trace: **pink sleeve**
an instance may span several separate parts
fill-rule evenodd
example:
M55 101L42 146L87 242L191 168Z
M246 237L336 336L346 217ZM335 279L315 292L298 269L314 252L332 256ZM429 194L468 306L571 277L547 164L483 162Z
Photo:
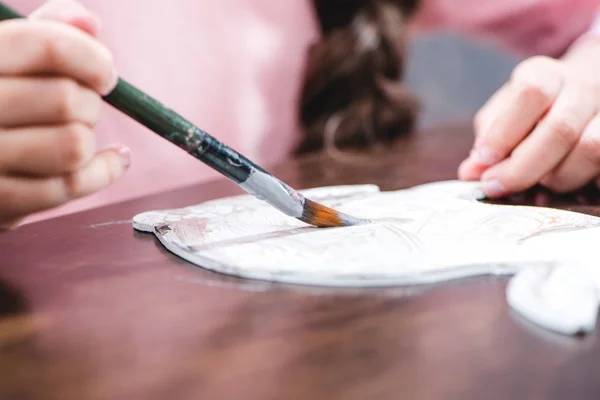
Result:
M3 2L16 11L24 15L29 15L33 11L45 3L45 0L7 0Z
M580 36L577 39L571 46L572 49L582 44L589 42L596 42L596 43L600 41L600 5L594 14L592 22L587 30Z
M525 56L538 55L561 56L575 40L590 28L600 1L596 0L430 0L422 0L422 7L414 21L415 27L418 31L438 29L451 31L496 44Z

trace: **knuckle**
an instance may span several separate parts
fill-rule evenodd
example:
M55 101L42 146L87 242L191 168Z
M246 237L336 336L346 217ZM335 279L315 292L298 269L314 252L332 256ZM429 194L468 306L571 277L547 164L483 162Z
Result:
M73 169L78 167L88 160L92 153L93 149L90 142L93 140L93 134L87 126L79 123L70 123L65 126L60 133L59 148L59 152L62 163L67 169Z
M580 132L578 130L575 122L573 122L577 117L574 115L570 116L565 114L561 116L550 121L549 126L550 134L555 144L562 144L569 145L575 143L579 137Z
M600 136L595 134L596 135L584 135L581 140L579 144L581 153L584 158L592 164L596 166L600 167Z
M78 173L74 172L65 176L61 178L62 189L63 197L66 199L75 199L81 197L83 192L83 183Z
M41 44L42 48L41 57L43 63L53 68L60 68L64 66L64 64L68 62L69 58L69 50L70 46L67 39L61 35L44 35Z
M56 108L55 112L58 117L64 120L70 120L75 114L75 108L77 104L78 93L80 89L78 84L74 81L66 78L61 78L56 82L55 93L55 104Z
M550 104L557 95L562 82L561 67L557 60L543 56L536 56L523 61L515 67L511 75L511 84L517 91L517 96L526 100L532 100L546 104Z
M523 79L515 82L514 86L516 90L518 100L523 101L528 101L540 103L545 104L549 104L554 100L554 95L550 91L536 83L527 79Z

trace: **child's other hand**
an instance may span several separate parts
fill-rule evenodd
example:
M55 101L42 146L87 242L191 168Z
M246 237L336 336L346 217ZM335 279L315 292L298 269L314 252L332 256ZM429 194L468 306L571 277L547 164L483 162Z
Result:
M28 20L12 20L0 22L0 227L11 227L30 213L54 207L76 198L90 194L109 185L125 171L130 161L129 149L122 147L96 152L93 129L98 118L102 102L101 96L114 88L117 77L110 52L95 37L99 24L96 18L76 2L68 0L56 0L49 2L31 15Z
M482 180L484 190L489 197L496 197L525 190L539 183L556 192L567 192L575 190L597 179L600 174L600 43L583 43L562 59L558 60L545 57L534 57L526 60L516 67L509 81L484 105L475 118L475 142L470 157L462 163L459 169L459 178L465 180Z

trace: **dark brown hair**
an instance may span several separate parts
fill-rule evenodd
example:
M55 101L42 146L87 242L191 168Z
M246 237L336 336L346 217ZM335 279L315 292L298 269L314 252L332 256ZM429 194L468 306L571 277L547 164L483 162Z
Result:
M311 47L305 74L300 113L304 136L296 152L302 153L333 145L337 148L352 147L364 147L377 142L386 141L412 130L418 108L416 100L402 85L406 35L406 20L416 10L418 0L312 0L320 23L322 36L320 41Z

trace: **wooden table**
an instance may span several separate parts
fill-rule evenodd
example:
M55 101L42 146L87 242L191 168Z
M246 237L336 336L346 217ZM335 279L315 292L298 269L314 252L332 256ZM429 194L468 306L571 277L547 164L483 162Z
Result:
M164 250L152 236L134 232L128 220L136 213L153 209L185 206L215 197L242 193L229 182L220 181L26 226L16 231L0 235L0 398L81 399L432 399L600 399L600 342L595 335L575 339L552 335L527 324L509 310L505 302L505 278L480 278L427 287L359 290L288 286L221 276L187 264ZM321 185L375 183L388 190L427 182L454 178L457 165L469 151L472 132L466 123L412 135L378 154L348 157L319 154L273 169L277 175L299 188ZM574 209L600 214L600 208L588 205ZM570 208L574 201L562 198L562 206Z

